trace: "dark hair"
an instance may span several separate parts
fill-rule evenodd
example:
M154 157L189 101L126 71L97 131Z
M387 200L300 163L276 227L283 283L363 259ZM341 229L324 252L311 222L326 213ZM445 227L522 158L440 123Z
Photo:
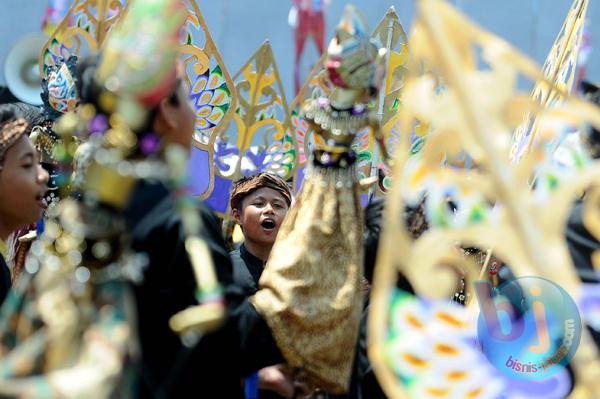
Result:
M581 133L582 140L587 146L591 156L595 159L600 158L600 131L593 127L590 127L587 131L583 130ZM598 106L600 106L600 87L590 82L582 81L581 84L581 90L588 100Z
M38 126L42 126L46 127L51 122L46 120L43 111L40 107L25 103L21 102L14 103L14 104L20 113L23 118L25 119L28 124L28 127L25 134L30 134L33 127Z
M96 71L100 62L100 55L96 54L82 58L76 67L76 84L77 90L80 96L80 100L83 104L87 103L96 106L99 110L99 100L101 92L101 87L96 83L95 79Z
M25 119L19 107L14 103L4 104L0 105L0 165L2 165L4 161L4 157L8 148L15 142L17 136L13 135L10 137L4 137L3 133L3 129L7 123L14 122L20 119Z
M81 104L91 104L95 106L97 110L106 112L100 104L100 99L103 89L95 79L96 72L100 64L101 58L101 54L97 54L85 57L77 64L76 73L76 82ZM135 132L139 134L153 131L153 126L157 113L157 107L148 110L146 120ZM173 91L168 99L169 103L175 106L179 106L179 100L177 97L177 91ZM179 79L177 85L182 84Z
M6 123L14 121L20 118L24 118L24 117L20 109L17 105L17 103L11 103L5 104L0 105L0 127Z

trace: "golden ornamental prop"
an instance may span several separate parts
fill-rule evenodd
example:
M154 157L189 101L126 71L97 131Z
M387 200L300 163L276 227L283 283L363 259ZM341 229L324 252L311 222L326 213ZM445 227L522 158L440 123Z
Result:
M196 121L192 152L192 163L190 167L190 175L194 189L194 194L205 200L212 197L215 186L215 144L220 133L226 130L232 119L237 106L237 95L234 84L203 16L195 0L185 0L187 16L180 40L181 46L180 51L185 70L185 78L190 87L190 95L196 114ZM222 201L222 198L215 198L216 202Z
M533 161L512 165L509 156L512 130L528 112L538 117L545 143L554 140L564 126L582 127L586 122L598 127L600 114L596 107L573 97L540 74L537 66L500 39L482 29L441 0L418 1L418 14L411 39L410 74L404 86L400 114L400 141L395 152L393 173L394 181L387 203L385 224L374 278L369 325L369 354L380 382L386 393L393 398L420 397L493 397L506 389L488 364L480 374L463 368L461 364L473 365L477 358L474 350L452 339L474 328L473 307L459 309L442 307L425 317L418 304L396 293L395 285L399 272L407 277L419 297L442 300L451 296L463 274L468 285L480 274L479 266L458 255L460 247L494 248L494 252L509 265L515 276L540 276L559 283L574 299L578 298L580 284L565 243L564 230L571 205L582 190L600 179L600 163L588 161L566 178L547 184L543 180L532 194L528 181L550 159L542 148L536 150ZM575 374L574 398L593 398L600 389L600 367L597 350L588 332L583 328L579 349L571 361ZM416 186L425 186L427 193L427 210L431 228L413 242L403 220L409 191ZM565 98L561 108L543 108L529 96L515 91L518 75L543 82ZM419 170L410 170L410 133L423 122L431 127L430 136L421 149L424 162ZM440 161L439 153L451 157L464 151L472 158L476 168L468 171ZM412 335L391 343L390 334L398 320L405 320ZM463 220L452 220L446 199L450 188L460 215L467 215ZM427 325L442 320L444 334L431 341ZM465 361L441 362L450 353Z
M66 60L71 56L81 56L98 50L101 46L110 30L123 16L127 12L128 6L127 0L76 0L72 4L64 18L42 48L38 64L42 78L46 78L49 67L55 65L59 58Z

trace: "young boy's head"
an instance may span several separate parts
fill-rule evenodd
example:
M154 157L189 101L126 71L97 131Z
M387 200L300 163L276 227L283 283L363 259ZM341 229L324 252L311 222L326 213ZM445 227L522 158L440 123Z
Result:
M291 190L285 181L277 176L269 173L260 173L249 177L245 177L234 183L230 199L231 213L234 219L241 227L245 237L246 246L255 246L270 249L275 241L279 229L292 202Z
M184 69L177 68L177 78L172 84L170 88L148 112L138 133L145 134L151 131L166 142L180 145L184 148L190 148L195 127L196 115L189 98L189 87L184 77ZM92 104L101 110L102 87L97 83L96 76L102 60L101 55L92 55L81 60L77 65L76 74L77 90L80 95L82 104Z
M45 207L44 196L47 189L48 173L41 167L38 154L27 136L28 124L14 104L0 105L0 238L4 239L13 231L20 227L34 223L40 218Z

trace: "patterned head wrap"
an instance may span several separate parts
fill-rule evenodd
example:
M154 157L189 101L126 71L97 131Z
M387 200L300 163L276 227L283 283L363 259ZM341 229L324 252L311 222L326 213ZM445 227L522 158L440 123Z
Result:
M282 179L276 175L267 172L263 172L248 177L244 177L234 183L231 195L230 204L232 210L238 208L245 197L257 190L263 188L269 188L275 190L283 196L288 206L290 206L292 201L291 191L287 183Z
M28 125L25 119L20 118L15 120L10 120L0 125L0 160L3 160L4 156L6 152L20 137L26 133Z

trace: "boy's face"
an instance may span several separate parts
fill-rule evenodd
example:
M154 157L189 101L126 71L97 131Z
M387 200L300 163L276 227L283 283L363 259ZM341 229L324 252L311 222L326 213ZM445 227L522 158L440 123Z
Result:
M272 246L275 241L278 231L288 211L288 206L284 197L278 192L270 188L261 188L252 192L242 200L241 210L233 209L232 214L236 222L241 226L246 240L251 241L259 245Z
M0 172L0 221L5 227L16 228L31 224L39 220L45 207L44 195L47 190L48 174L40 165L37 152L27 136L23 135L18 141L7 150Z

